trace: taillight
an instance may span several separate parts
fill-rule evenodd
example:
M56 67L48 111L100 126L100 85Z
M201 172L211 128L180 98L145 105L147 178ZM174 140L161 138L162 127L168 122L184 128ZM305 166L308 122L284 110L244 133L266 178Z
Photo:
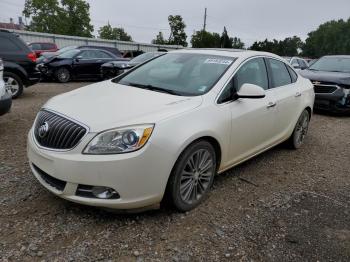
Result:
M37 58L35 53L32 52L27 55L27 56L32 62L36 62L36 60Z

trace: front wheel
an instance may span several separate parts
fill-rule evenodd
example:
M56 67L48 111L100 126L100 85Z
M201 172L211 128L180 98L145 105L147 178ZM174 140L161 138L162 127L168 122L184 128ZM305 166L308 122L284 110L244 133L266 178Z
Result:
M66 83L70 81L71 77L70 71L66 68L62 67L62 68L57 69L55 73L55 76L58 81L58 82L62 83Z
M11 92L13 100L19 97L23 92L23 87L24 89L23 83L20 77L17 75L13 73L9 72L4 72L3 78L5 83L6 88Z
M293 132L287 143L291 148L296 149L300 148L303 144L307 133L308 131L310 119L310 115L308 111L304 110L300 116L295 127Z
M189 146L181 155L176 163L168 182L167 191L167 196L178 210L182 212L188 211L199 205L206 197L212 185L214 177L216 173L216 155L213 147L208 141L199 141Z

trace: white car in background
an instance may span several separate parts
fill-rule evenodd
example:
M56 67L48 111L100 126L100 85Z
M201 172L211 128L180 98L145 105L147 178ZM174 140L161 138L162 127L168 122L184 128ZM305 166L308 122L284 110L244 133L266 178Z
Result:
M284 59L285 59L291 64L294 69L299 70L304 70L308 68L309 66L308 62L305 59L297 57L284 57Z
M3 75L4 67L2 59L0 59L0 116L5 114L8 113L11 107L12 103L12 95L11 93L5 84L4 80L3 79Z
M28 154L30 166L35 176L43 186L53 193L67 200L88 205L119 209L137 209L158 206L165 194L180 212L193 209L208 195L214 176L285 141L293 148L298 148L303 144L308 128L314 101L314 91L311 82L298 75L282 58L273 54L249 51L189 49L170 52L141 65L114 79L90 85L55 97L47 102L38 114L28 137Z

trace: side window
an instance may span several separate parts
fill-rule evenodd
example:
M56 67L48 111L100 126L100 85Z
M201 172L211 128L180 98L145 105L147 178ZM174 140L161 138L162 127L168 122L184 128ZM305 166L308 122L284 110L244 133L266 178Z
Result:
M108 54L108 53L101 51L96 51L97 58L101 58L108 59L113 57Z
M287 67L288 66L284 63L275 59L268 59L271 71L272 84L272 88L278 87L290 84L292 83L290 74L289 73Z
M266 90L268 89L268 79L266 66L263 58L254 58L245 63L237 72L227 85L224 90L221 94L218 100L218 103L224 103L232 100L232 93L239 91L242 85L246 83L258 85L259 86Z
M254 58L245 63L237 72L233 78L234 84L236 91L240 91L239 90L243 84L247 83L257 85L261 87L266 90L267 88L268 90L268 81L267 72L264 60L263 58Z
M93 51L88 50L86 51L80 52L82 53L78 56L80 56L84 59L93 59L94 57Z
M0 50L3 51L16 51L21 50L20 47L17 46L13 41L9 39L4 37L0 37Z
M295 83L296 82L298 77L294 70L289 66L287 66L287 68L290 74L292 81L292 83Z
M298 61L300 65L301 69L306 69L308 67L305 61L301 59L298 60Z

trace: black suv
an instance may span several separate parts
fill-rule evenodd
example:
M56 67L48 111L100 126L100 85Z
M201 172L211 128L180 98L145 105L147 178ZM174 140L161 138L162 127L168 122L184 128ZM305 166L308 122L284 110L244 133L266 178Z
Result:
M4 62L4 80L7 87L11 90L13 99L19 97L22 93L24 88L32 85L36 83L40 80L40 72L36 68L36 56L34 52L14 33L10 32L6 30L0 29L0 57Z
M310 79L314 86L315 94L315 109L324 110L336 113L343 113L350 114L350 55L339 55L337 56L324 56L315 62L307 69L299 72L303 77Z

